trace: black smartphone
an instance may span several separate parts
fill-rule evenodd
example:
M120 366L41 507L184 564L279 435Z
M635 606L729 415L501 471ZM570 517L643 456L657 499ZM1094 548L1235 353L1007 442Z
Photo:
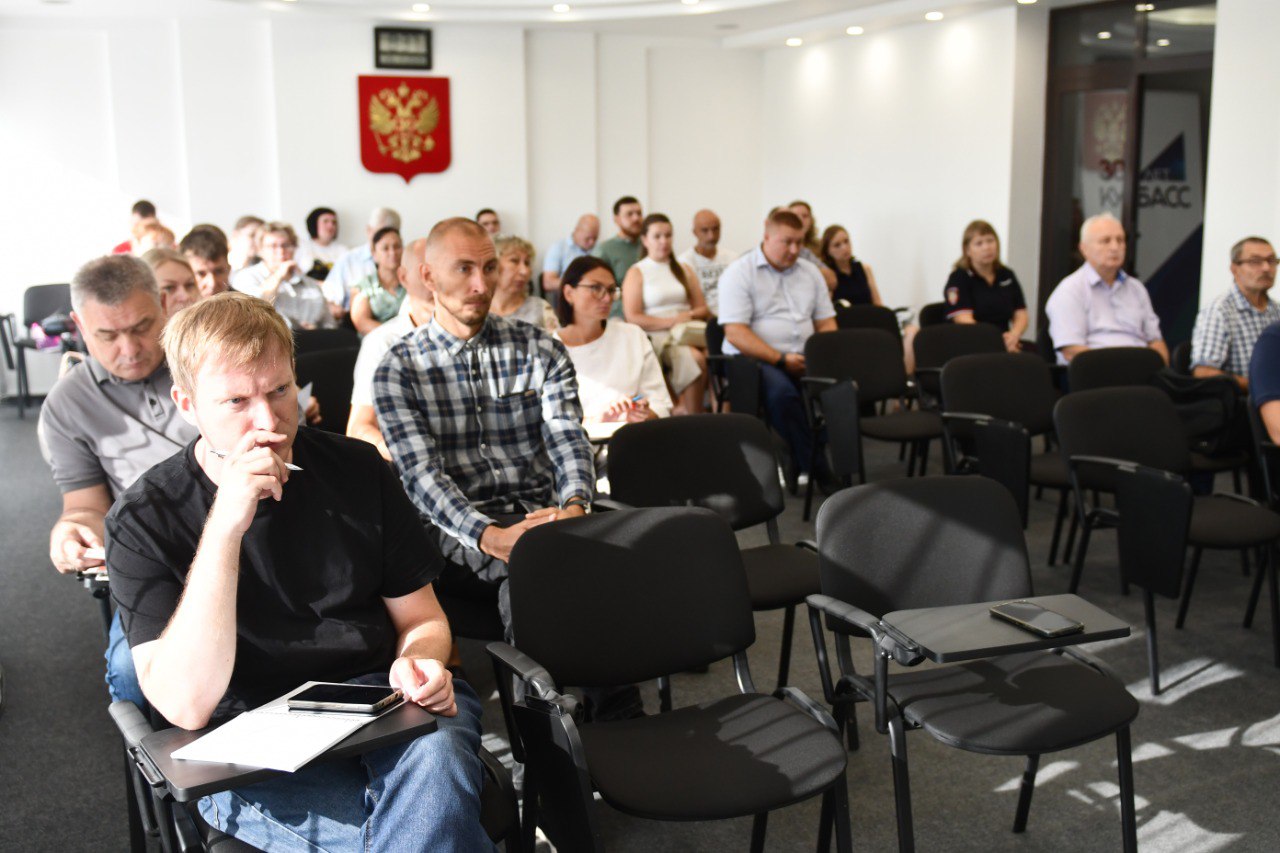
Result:
M989 609L992 616L1001 619L1040 636L1052 638L1080 632L1085 628L1083 624L1032 602L1024 600L1016 600L993 606Z
M318 683L290 697L287 701L288 708L299 710L367 714L377 714L402 699L400 691L388 687L331 683Z

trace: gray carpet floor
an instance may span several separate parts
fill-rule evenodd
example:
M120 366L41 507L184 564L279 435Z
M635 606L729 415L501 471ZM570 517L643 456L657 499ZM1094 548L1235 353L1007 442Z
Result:
M1133 731L1140 846L1146 851L1280 850L1280 672L1271 663L1268 611L1263 607L1252 631L1240 627L1249 584L1235 554L1206 554L1186 630L1173 630L1176 602L1157 603L1166 693L1152 699L1147 688L1141 597L1119 595L1113 533L1095 537L1081 593L1134 625L1133 637L1093 649L1117 670L1143 706ZM123 850L127 845L120 749L108 716L102 674L103 633L96 604L72 579L58 576L47 560L47 532L61 505L37 446L33 413L20 422L11 406L0 410L0 660L5 674L4 706L0 714L0 850ZM1084 851L1119 850L1120 834L1113 742L1106 741L1044 758L1027 833L1010 833L1022 761L959 752L917 731L908 736L917 840L920 850ZM886 739L876 734L864 705L859 720L863 748L849 756L851 809L857 850L895 850L892 787ZM747 850L751 827L748 819L700 824L664 824L626 817L600 804L599 817L611 851ZM1028 541L1037 592L1064 591L1066 570L1045 565L1055 505L1048 499L1033 504ZM770 819L767 850L809 850L816 842L817 804L805 803L776 812ZM777 668L781 615L760 613L750 658L758 685L771 686ZM731 666L723 661L703 675L677 675L673 680L677 705L733 691ZM797 633L791 682L820 700L821 690L807 629ZM493 691L493 677L481 649L468 643L463 660L482 697ZM871 480L902 476L895 449L868 445ZM787 541L813 536L813 525L801 521L799 501L791 502L782 522ZM504 732L495 699L486 707L486 729L499 738ZM743 533L743 543L763 542L763 530ZM656 709L655 692L647 690L649 706Z

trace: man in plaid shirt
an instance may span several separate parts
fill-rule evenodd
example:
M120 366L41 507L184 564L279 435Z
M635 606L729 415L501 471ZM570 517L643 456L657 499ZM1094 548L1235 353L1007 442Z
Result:
M1278 256L1268 240L1260 237L1246 237L1235 244L1231 251L1231 269L1235 284L1230 290L1204 307L1199 314L1193 334L1191 363L1194 376L1230 375L1243 389L1248 389L1249 365L1255 343L1266 327L1280 320L1280 305L1269 299L1268 293L1275 282Z

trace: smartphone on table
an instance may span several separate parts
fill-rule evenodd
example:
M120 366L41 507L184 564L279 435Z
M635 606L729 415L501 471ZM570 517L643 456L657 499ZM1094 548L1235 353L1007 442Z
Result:
M317 683L293 695L286 702L290 709L313 711L363 714L377 714L400 701L403 696L399 690L384 686L334 683Z
M1084 628L1083 624L1033 602L1022 600L1015 600L990 607L991 615L1042 637L1053 638L1081 632Z

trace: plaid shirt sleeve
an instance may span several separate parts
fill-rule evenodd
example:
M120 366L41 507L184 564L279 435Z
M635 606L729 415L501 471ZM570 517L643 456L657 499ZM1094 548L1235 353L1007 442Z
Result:
M406 344L402 341L388 353L376 371L374 381L374 400L379 425L395 466L407 493L417 508L439 528L472 549L479 550L479 539L485 528L495 522L474 508L463 492L444 470L440 453L422 414L425 403L419 396L419 389L425 387L418 379L413 364L406 356Z
M545 445L554 467L557 493L561 506L572 497L580 497L588 501L593 500L595 476L592 451L582 424L583 417L577 389L576 374L566 349L560 341L547 336L549 362L541 397L543 420L542 434Z
M1227 365L1230 353L1230 329L1222 310L1223 304L1221 300L1215 300L1200 311L1193 332L1191 366L1206 366L1223 370Z

